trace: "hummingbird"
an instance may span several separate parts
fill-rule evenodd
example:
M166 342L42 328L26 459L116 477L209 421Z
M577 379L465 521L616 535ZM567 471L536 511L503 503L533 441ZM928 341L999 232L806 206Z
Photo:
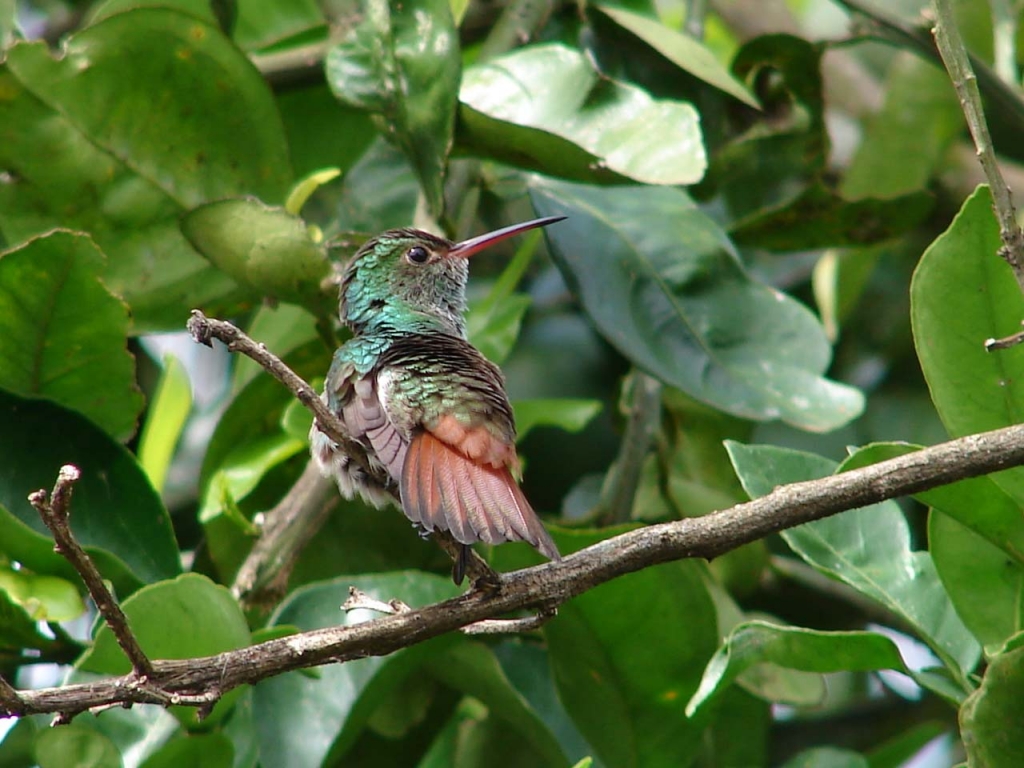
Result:
M340 285L340 317L354 335L335 352L321 398L340 419L351 442L347 449L364 451L363 461L355 461L314 423L310 433L311 453L324 475L334 478L343 496L352 499L356 493L377 508L396 501L423 535L446 530L461 545L452 574L457 584L463 581L470 545L479 541L491 544L525 540L550 559L560 560L558 549L519 487L521 472L515 445L516 429L501 370L468 342L465 320L469 257L518 233L558 222L566 217L546 217L513 225L456 243L421 230L406 228L388 230L365 243L345 266Z

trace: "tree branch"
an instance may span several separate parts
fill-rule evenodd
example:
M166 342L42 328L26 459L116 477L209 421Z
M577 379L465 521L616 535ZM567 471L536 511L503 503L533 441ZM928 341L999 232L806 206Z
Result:
M539 607L548 610L610 579L658 564L689 557L711 558L772 533L851 509L1024 464L1024 424L965 437L863 468L821 479L782 486L765 496L706 516L644 527L598 543L557 561L504 575L495 590L473 590L444 602L353 625L314 630L206 658L155 661L153 674L144 686L135 674L100 681L17 693L17 708L0 692L0 716L60 712L63 720L88 709L116 704L147 703L202 704L240 685L251 684L291 670L371 656L383 656L443 634L515 611Z
M50 498L43 488L28 495L28 499L54 536L56 552L64 557L81 576L100 613L113 633L118 643L131 663L136 677L142 679L149 677L153 672L152 664L139 645L129 626L127 618L104 582L101 575L89 556L73 537L69 525L70 505L74 483L80 478L80 470L72 465L66 465L61 468Z
M976 147L977 153L991 190L996 217L999 223L1002 244L999 254L1011 267L1020 288L1024 293L1024 232L1018 224L1010 190L1000 171L985 118L978 83L961 36L955 22L950 0L934 0L936 17L933 33L940 54L959 98L961 106Z

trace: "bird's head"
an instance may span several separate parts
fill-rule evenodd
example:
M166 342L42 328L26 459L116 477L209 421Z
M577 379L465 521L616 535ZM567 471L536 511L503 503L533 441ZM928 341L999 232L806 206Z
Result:
M507 227L457 243L416 229L395 229L384 232L363 245L348 264L343 275L340 293L340 317L357 334L387 327L399 331L414 331L420 328L437 328L464 337L465 288L468 276L468 258L494 244L522 232L556 222L565 217L546 217Z

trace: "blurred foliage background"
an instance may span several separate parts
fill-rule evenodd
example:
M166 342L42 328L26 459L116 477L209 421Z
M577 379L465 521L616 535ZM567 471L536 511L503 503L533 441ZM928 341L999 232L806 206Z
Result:
M440 550L417 537L398 510L372 511L321 486L305 534L315 537L283 572L265 573L262 593L241 603L230 588L268 513L303 476L310 416L252 362L194 346L181 332L192 308L236 322L318 387L344 334L336 320L336 270L369 235L410 224L458 239L541 214L569 219L472 262L470 339L505 370L519 425L526 490L565 554L638 524L703 515L774 488L1021 420L1024 351L984 352L982 342L1019 329L1024 302L1010 269L996 256L1000 235L954 92L930 41L931 5L920 0L677 0L561 3L554 0L104 0L0 0L0 676L24 688L127 672L127 663L25 497L70 462L82 468L71 526L116 590L147 653L188 659L287 633L370 618L339 611L349 586L419 606L456 594ZM0 766L422 766L838 766L1024 765L1019 713L1024 694L1024 470L1016 469L806 525L706 562L669 563L614 581L571 601L538 635L487 640L448 636L389 656L285 675L228 695L202 723L186 710L113 709L52 730L43 716L0 722ZM975 64L1002 167L1014 188L1023 187L1020 2L960 0L951 5ZM539 561L525 545L482 552L502 571Z

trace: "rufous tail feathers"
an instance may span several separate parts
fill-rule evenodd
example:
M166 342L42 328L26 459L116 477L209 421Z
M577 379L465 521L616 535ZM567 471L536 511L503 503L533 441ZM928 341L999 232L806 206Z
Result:
M457 541L467 545L479 541L492 544L521 540L529 543L550 559L559 561L560 555L553 541L527 500L506 466L497 468L474 461L425 430L415 436L408 447L400 483L402 504L406 515L427 530L449 530Z

